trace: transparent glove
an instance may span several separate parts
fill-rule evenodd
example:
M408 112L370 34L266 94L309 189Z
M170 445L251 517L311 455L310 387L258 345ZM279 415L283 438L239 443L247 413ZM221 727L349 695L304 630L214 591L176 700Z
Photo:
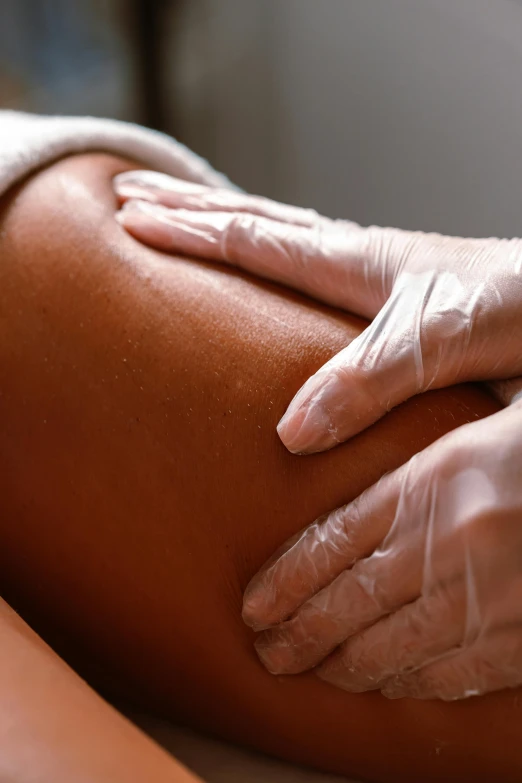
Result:
M520 402L495 416L455 431L382 480L354 502L326 516L288 543L251 583L245 593L244 619L257 630L267 628L256 644L261 659L273 673L296 673L316 666L320 677L351 691L381 689L388 697L457 698L522 684L522 406ZM375 319L365 333L324 367L301 389L279 429L284 442L294 451L325 449L368 425L396 403L421 390L471 378L511 377L522 371L521 355L517 349L521 336L521 248L519 240L467 240L356 226L262 199L180 183L166 176L132 172L117 179L116 188L122 199L133 198L118 218L133 235L154 246L231 263L301 290L327 302ZM521 397L522 381L497 382L494 390L505 405Z
M379 688L388 698L412 697L451 700L522 684L522 403L518 403L490 417L464 426L448 434L362 494L357 500L323 517L283 547L275 559L256 576L245 592L243 619L257 630L270 627L257 638L256 647L262 661L272 673L297 673L316 666L319 677L353 693Z
M364 332L309 379L295 397L278 427L280 438L291 452L306 453L327 449L361 431L393 407L418 392L467 380L511 378L522 374L522 240L466 239L372 227L365 230L353 223L330 220L306 210L223 189L212 189L149 172L129 172L116 177L115 188L122 199L132 198L119 215L120 222L138 239L164 250L181 252L235 264L249 271L293 287L330 304L374 320Z

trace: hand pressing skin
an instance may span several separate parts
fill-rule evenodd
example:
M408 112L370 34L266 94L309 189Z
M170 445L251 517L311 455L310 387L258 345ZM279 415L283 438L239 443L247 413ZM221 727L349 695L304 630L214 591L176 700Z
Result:
M379 689L390 698L404 697L455 699L522 684L522 403L518 403L490 418L457 429L381 480L352 503L320 519L280 551L277 559L253 579L245 594L244 617L255 629L272 626L257 639L257 651L268 669L275 673L297 673L321 664L317 670L319 677L351 692Z
M380 689L386 696L455 699L522 684L522 408L519 378L497 387L504 400L515 404L487 420L458 429L385 478L352 503L317 521L278 553L253 580L245 594L244 619L257 630L266 629L257 642L258 653L270 672L295 673L317 666L318 676L351 692ZM164 176L133 172L118 179L116 189L122 198L133 197L118 217L133 235L150 244L237 265L374 320L363 334L312 377L297 394L279 426L280 437L291 452L304 453L327 449L365 428L396 404L421 391L472 379L514 378L522 372L522 241L462 239L358 226L258 198L180 183Z
M294 454L323 451L363 430L396 405L419 392L464 381L512 378L522 373L522 240L466 239L372 227L365 230L355 224L321 217L311 210L305 210L230 191L194 185L152 172L131 172L116 179L116 190L122 199L131 198L118 219L139 239L156 247L234 264L254 273L294 287L325 302L373 321L362 335L320 369L297 394L277 429L283 442Z

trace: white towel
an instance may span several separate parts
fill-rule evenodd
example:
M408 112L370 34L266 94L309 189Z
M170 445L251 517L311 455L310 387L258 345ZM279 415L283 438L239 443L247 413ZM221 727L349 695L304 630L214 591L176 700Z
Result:
M141 127L131 123L88 117L41 116L12 111L0 110L0 195L14 184L42 166L70 154L92 151L101 151L116 154L136 160L146 167L157 169L176 177L209 185L231 187L227 178L214 170L209 163L167 135Z
M131 158L144 165L180 178L213 186L233 187L225 176L217 172L203 159L170 137L129 123L88 117L74 117L40 116L11 111L0 110L0 195L17 182L39 168L69 154L93 151L104 151ZM241 750L230 745L205 738L158 720L141 717L139 724L183 761L211 781L237 780L254 782L269 779L283 783L330 783L341 779L311 772Z

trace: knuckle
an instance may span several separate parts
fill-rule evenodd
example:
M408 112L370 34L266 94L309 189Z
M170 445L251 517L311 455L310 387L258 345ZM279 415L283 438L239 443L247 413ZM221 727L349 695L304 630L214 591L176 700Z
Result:
M413 458L416 462L415 480L423 485L421 489L424 493L426 485L431 488L433 492L437 492L441 486L445 485L467 465L472 464L474 450L466 438L461 437L462 427L458 430L448 433L426 449Z
M342 558L343 568L350 568L362 555L366 554L365 540L367 536L367 527L370 521L366 513L366 504L363 498L358 499L328 515L322 525L320 532L320 539L326 542L334 554Z
M424 236L419 232L409 232L391 228L383 228L372 226L367 231L365 254L371 258L381 271L384 279L390 283L394 282L407 264L417 255L420 236Z
M357 358L352 356L348 353L343 352L335 357L325 367L328 371L331 381L337 386L343 389L349 389L354 386L355 382L358 381L356 366L357 362L353 360Z
M342 509L337 522L342 531L347 551L353 556L354 560L360 555L366 527L369 521L368 513L367 501L364 496L360 496Z
M376 558L372 556L363 560L358 561L354 566L352 570L353 578L361 591L377 611L377 616L388 613L395 608L395 596L394 591L390 589L389 580L389 564L382 565L382 558Z
M324 271L319 267L310 262L326 256L325 250L323 246L323 229L321 224L317 223L311 227L281 226L280 231L279 242L292 270L292 275L299 284L309 288L323 283Z
M332 639L340 641L347 611L344 603L326 591L305 604L291 623L291 631L294 642L299 643L314 640L319 645L324 644L329 646Z
M234 264L240 261L242 240L246 239L250 242L256 242L256 217L245 213L234 213L228 220L222 234L221 241L221 249L224 260Z
M517 683L522 683L522 628L519 623L518 629L514 629L500 645L499 643L498 652L503 670L511 674L517 679Z
M366 412L372 412L374 418L391 409L397 402L396 398L400 399L400 392L396 393L392 392L393 386L387 378L397 369L390 360L383 361L382 353L383 349L383 338L379 338L374 342L369 338L365 338L363 333L362 337L354 341L342 358L342 362L332 368L332 374L341 388L346 389L346 393L363 401Z
M342 542L345 554L351 558L353 564L362 558L368 558L382 542L393 522L394 516L393 504L387 502L390 493L393 489L393 474L386 474L375 485L364 492L348 504L340 508L328 517L325 530L326 535Z
M370 632L363 632L352 640L348 640L344 645L342 651L343 664L349 673L366 682L367 687L371 687L373 683L379 682L389 667L387 644L384 643L384 639L370 629Z

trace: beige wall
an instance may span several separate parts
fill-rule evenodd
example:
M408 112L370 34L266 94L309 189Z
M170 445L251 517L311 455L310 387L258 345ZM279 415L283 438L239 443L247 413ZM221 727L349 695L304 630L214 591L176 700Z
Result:
M194 30L175 51L177 89L187 97L181 123L189 139L245 187L357 220L466 234L522 234L522 0L190 0L188 27Z

